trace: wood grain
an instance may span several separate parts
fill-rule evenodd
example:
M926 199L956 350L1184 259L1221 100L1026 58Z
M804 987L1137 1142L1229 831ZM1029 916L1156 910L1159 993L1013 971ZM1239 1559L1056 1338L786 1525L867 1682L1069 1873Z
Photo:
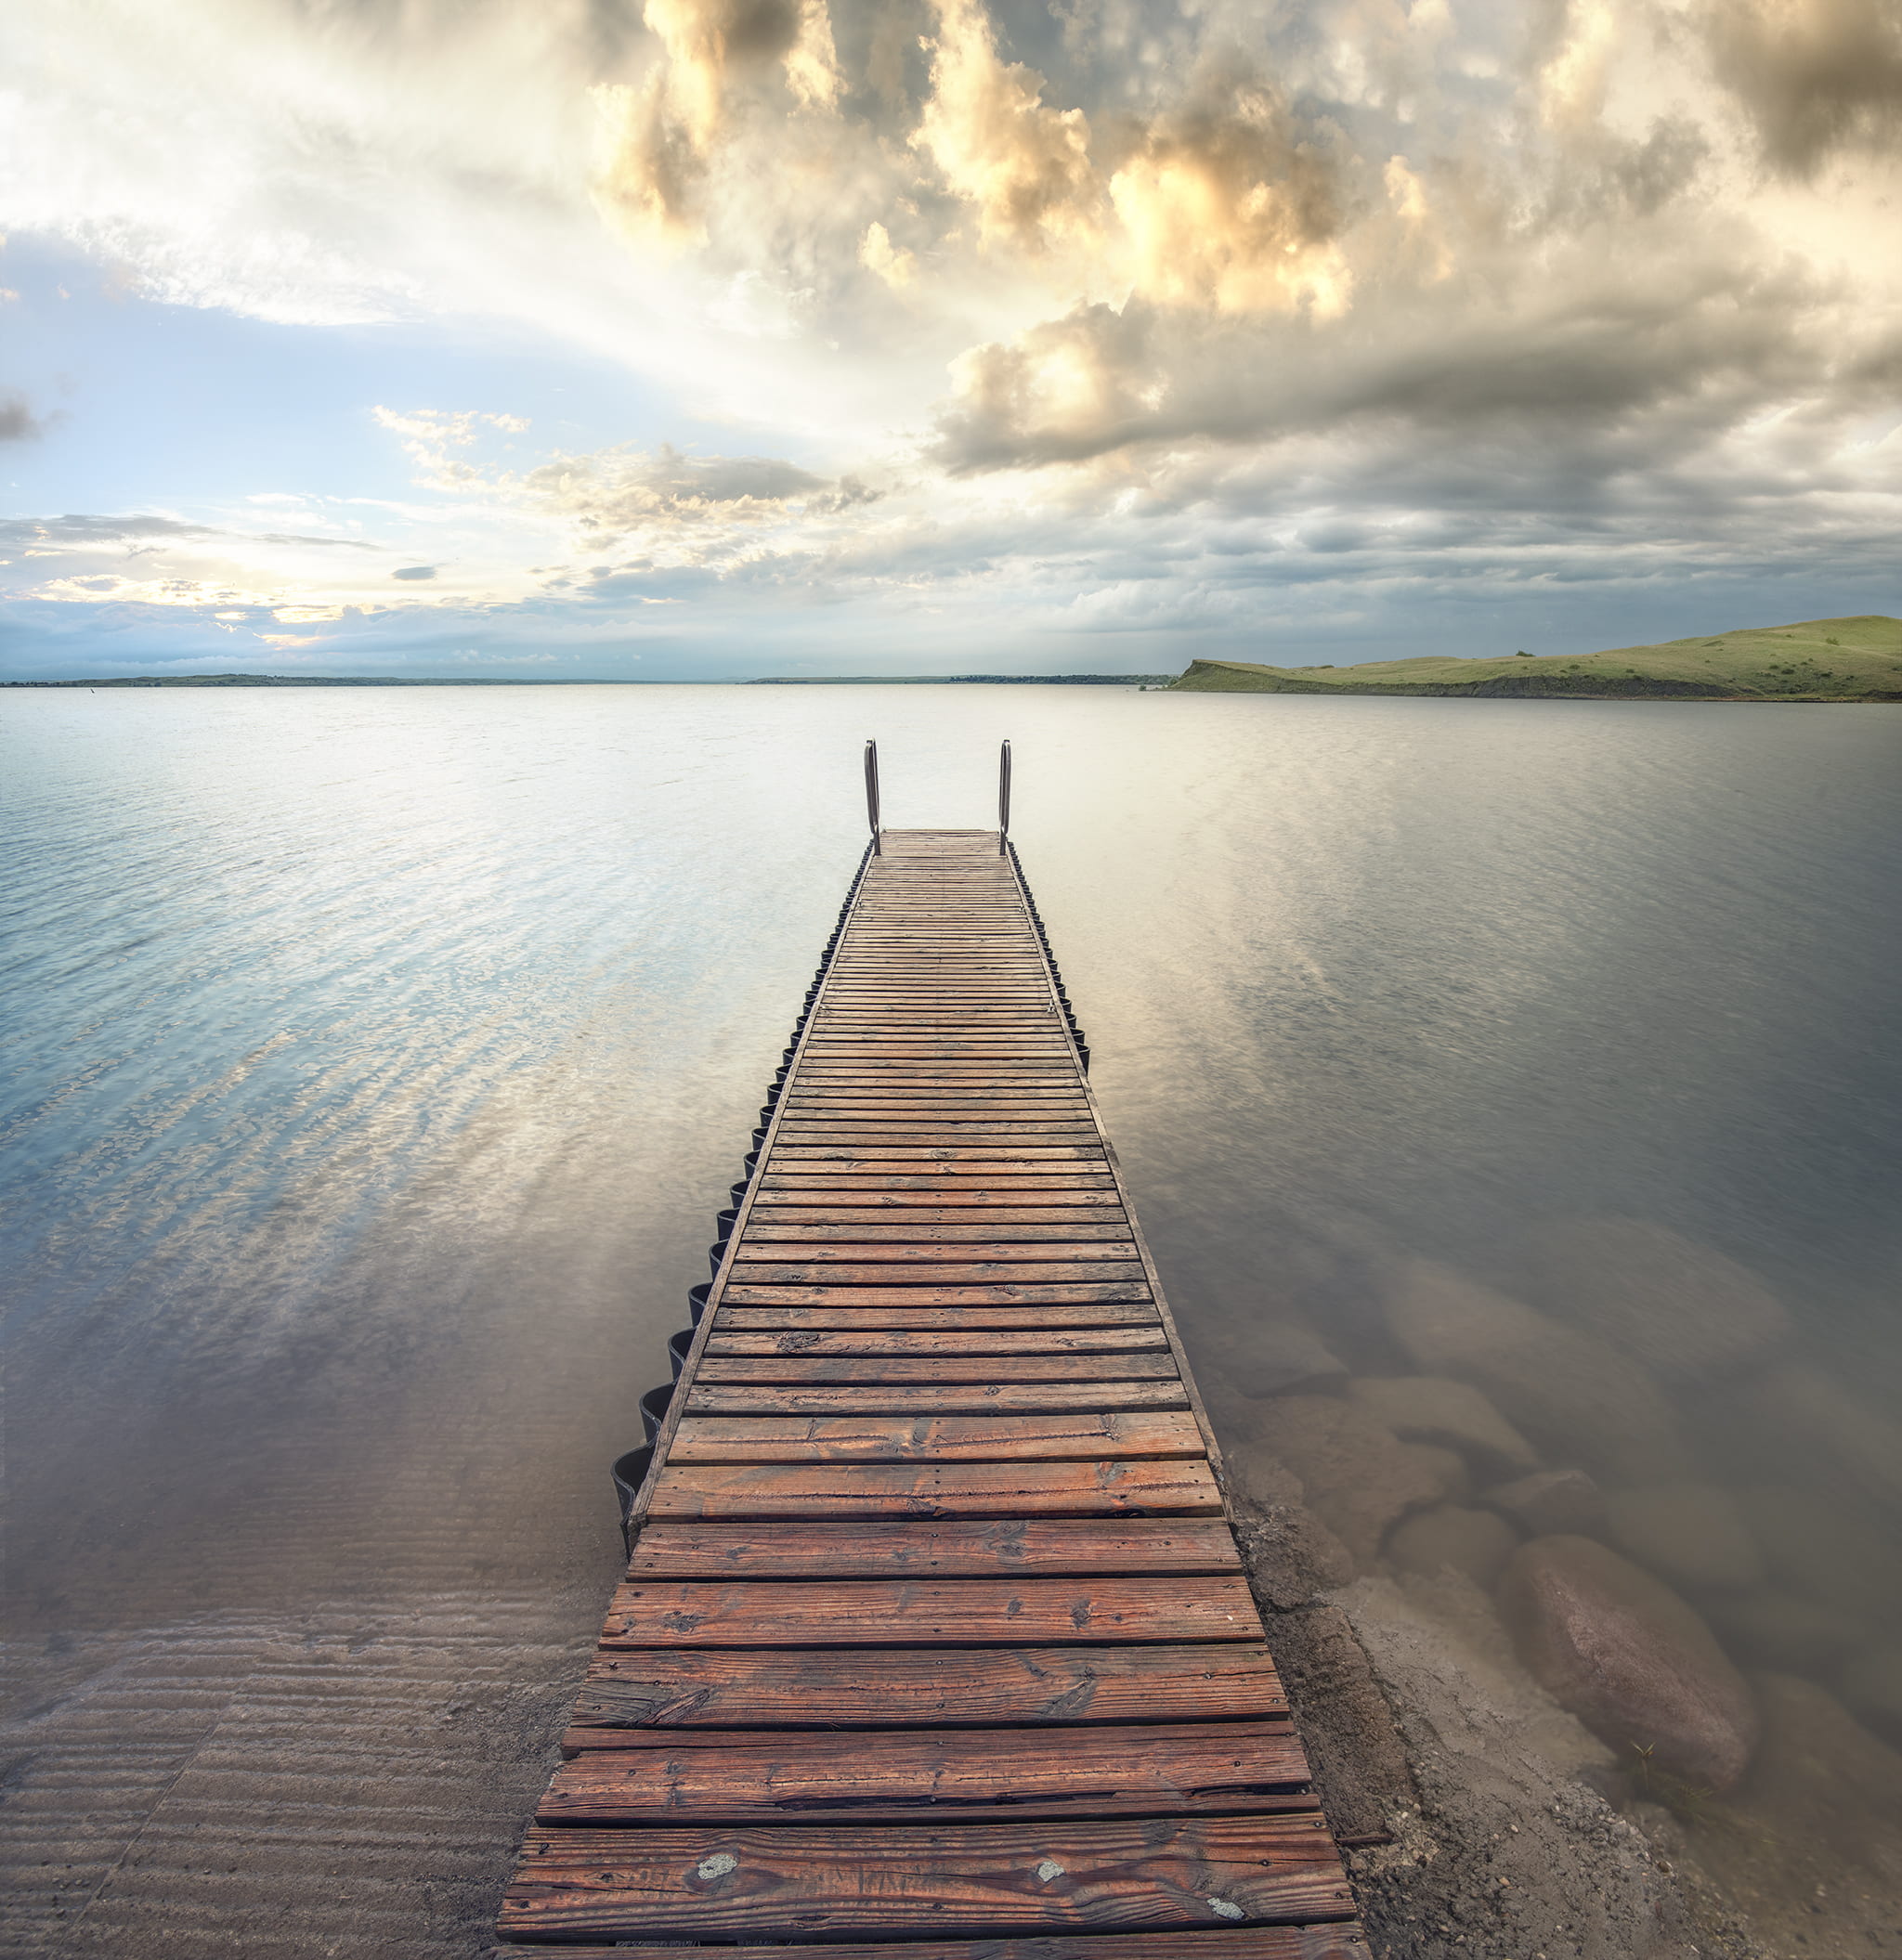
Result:
M1140 1935L1140 1954L1132 1953L1130 1936L1120 1934L991 1939L971 1941L941 1940L801 1944L796 1960L1370 1960L1366 1936L1351 1921L1322 1925L1213 1929L1172 1933L1149 1930ZM621 1941L611 1947L563 1945L562 1960L677 1960L678 1947ZM719 1960L790 1960L786 1946L730 1944L721 1947ZM496 1949L489 1960L549 1960L546 1947Z
M671 1457L653 1489L650 1517L697 1518L1115 1515L1168 1512L1219 1514L1220 1493L1205 1460L1166 1457L1033 1460L1005 1462L952 1460L814 1460L722 1463Z
M805 1937L925 1929L936 1935L1215 1927L1230 1922L1348 1917L1352 1901L1324 1826L1317 1817L1303 1815L999 1825L771 1829L720 1827L619 1831L533 1826L499 1919L504 1937L735 1936L793 1928Z
M1121 1576L1234 1572L1241 1568L1231 1533L1219 1518L1137 1518L827 1520L746 1522L649 1520L632 1552L628 1577L643 1581L691 1578L790 1578Z
M977 1645L1115 1641L1173 1642L1262 1639L1260 1623L1242 1577L1182 1577L1163 1589L1140 1577L910 1580L624 1582L617 1590L602 1634L603 1648L935 1644Z
M717 1269L710 1316L671 1403L636 1514L629 1563L500 1920L505 1937L657 1960L684 1945L723 1945L732 1960L1370 1960L1272 1667L1169 1325L1102 1133L1024 887L992 832L888 832L866 865L763 1116L765 1147Z
M1310 1772L1300 1744L1285 1720L1240 1723L1098 1728L1084 1733L1015 1729L829 1733L757 1733L697 1745L642 1732L608 1732L623 1746L583 1751L558 1772L537 1813L541 1823L586 1824L810 1820L814 1811L903 1821L923 1811L1011 1808L1017 1817L1315 1809L1314 1801L1263 1800L1305 1787Z

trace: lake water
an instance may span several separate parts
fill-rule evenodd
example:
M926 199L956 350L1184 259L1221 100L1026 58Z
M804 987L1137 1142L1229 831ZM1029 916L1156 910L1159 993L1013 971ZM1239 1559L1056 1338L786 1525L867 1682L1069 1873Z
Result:
M7 694L0 701L6 1011L0 1077L7 1172L7 1591L20 1704L9 1732L10 1952L145 1954L476 1953L619 1562L607 1461L632 1443L780 1048L863 843L859 743L879 738L888 824L986 824L999 736L1015 743L1015 837L1093 1051L1093 1079L1227 1445L1267 1450L1284 1388L1309 1436L1359 1378L1454 1373L1513 1405L1512 1372L1459 1317L1491 1288L1647 1375L1609 1414L1505 1407L1545 1465L1582 1460L1623 1505L1611 1535L1700 1606L1739 1662L1821 1686L1902 1744L1899 1392L1902 1388L1902 713L1895 709L1168 696L1100 688L562 688ZM1323 1516L1379 1535L1381 1495L1343 1490ZM1488 1472L1471 1453L1433 1506L1471 1512ZM1863 1861L1901 1882L1902 1834ZM1419 1291L1456 1305L1420 1334Z

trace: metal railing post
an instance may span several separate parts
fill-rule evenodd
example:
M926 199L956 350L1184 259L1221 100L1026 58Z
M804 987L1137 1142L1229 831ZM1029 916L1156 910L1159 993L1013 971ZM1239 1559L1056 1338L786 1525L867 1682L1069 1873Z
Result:
M1000 749L998 803L999 855L1005 854L1010 823L1011 779L1011 747L1008 738L1002 742Z
M881 854L879 792L876 740L866 739L864 752L864 770L867 813L874 854Z

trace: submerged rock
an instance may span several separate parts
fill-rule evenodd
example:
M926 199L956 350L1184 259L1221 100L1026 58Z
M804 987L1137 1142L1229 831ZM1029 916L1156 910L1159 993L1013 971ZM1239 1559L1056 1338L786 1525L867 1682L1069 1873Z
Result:
M1842 1698L1857 1718L1892 1745L1902 1744L1902 1647L1886 1645L1868 1648L1854 1655L1842 1668L1835 1682Z
M1753 1680L1763 1716L1763 1740L1757 1761L1738 1801L1747 1830L1709 1834L1700 1845L1700 1855L1736 1862L1748 1880L1771 1894L1781 1889L1791 1899L1809 1899L1817 1889L1819 1849L1848 1866L1828 1875L1866 1890L1872 1877L1879 1902L1891 1906L1880 1922L1884 1931L1894 1924L1893 1902L1897 1872L1902 1872L1902 1757L1856 1722L1838 1700L1815 1682L1767 1673ZM1804 1928L1816 1952L1830 1950L1813 1919Z
M1816 1675L1826 1675L1868 1640L1866 1629L1854 1616L1787 1592L1765 1590L1709 1603L1706 1616L1728 1652L1743 1662L1778 1671Z
M1697 1614L1675 1593L1609 1549L1583 1537L1554 1537L1521 1546L1507 1564L1499 1590L1500 1607L1528 1668L1554 1697L1629 1761L1642 1754L1651 1768L1722 1793L1736 1784L1748 1765L1757 1736L1757 1717L1750 1690Z
M1519 1303L1431 1262L1405 1261L1389 1273L1386 1292L1387 1315L1393 1336L1425 1372L1451 1374L1479 1385L1504 1414L1550 1458L1583 1464L1609 1483L1655 1483L1688 1478L1692 1464L1667 1401L1646 1372L1602 1341L1558 1324Z
M1529 1536L1567 1535L1596 1535L1604 1530L1608 1519L1604 1496L1597 1484L1582 1469L1564 1469L1543 1472L1483 1491L1478 1501L1502 1513Z
M1765 1571L1757 1547L1734 1500L1715 1485L1686 1482L1611 1491L1605 1498L1608 1537L1618 1550L1674 1585L1696 1590L1744 1590L1762 1585Z
M1253 1400L1342 1381L1348 1369L1313 1332L1296 1323L1283 1320L1241 1322L1229 1335L1219 1364L1220 1374L1235 1391Z
M1452 1453L1427 1446L1404 1443L1362 1410L1330 1396L1287 1396L1270 1405L1274 1420L1262 1432L1276 1454L1300 1480L1305 1502L1346 1546L1361 1569L1373 1564L1387 1528L1403 1514L1465 1493L1467 1482L1462 1461Z
M1774 1581L1783 1590L1878 1623L1893 1623L1902 1616L1902 1577L1893 1538L1856 1516L1841 1503L1786 1486L1765 1486L1743 1489L1738 1494Z
M1518 1534L1497 1512L1443 1504L1406 1518L1392 1531L1386 1548L1387 1559L1401 1572L1431 1576L1450 1567L1472 1579L1480 1588L1490 1592L1519 1541Z
M1432 1444L1463 1453L1478 1473L1497 1477L1534 1470L1539 1460L1529 1443L1505 1421L1481 1393L1468 1383L1443 1377L1421 1376L1358 1380L1348 1384L1348 1399L1403 1439Z
M1810 1364L1786 1363L1768 1369L1731 1397L1731 1418L1744 1433L1770 1440L1777 1449L1798 1464L1814 1463L1845 1491L1893 1512L1902 1512L1902 1426L1872 1409L1824 1370Z
M1536 1304L1568 1323L1589 1328L1646 1367L1672 1380L1689 1380L1735 1368L1778 1344L1789 1332L1788 1312L1759 1278L1734 1261L1661 1225L1620 1216L1550 1224L1529 1235L1525 1253L1527 1292Z

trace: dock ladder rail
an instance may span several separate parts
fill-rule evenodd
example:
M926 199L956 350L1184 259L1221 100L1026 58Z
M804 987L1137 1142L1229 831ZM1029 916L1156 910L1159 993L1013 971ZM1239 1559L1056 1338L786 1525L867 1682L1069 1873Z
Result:
M663 1408L645 1477L630 1492L630 1562L499 1917L506 1952L670 1955L682 1943L720 1946L735 1960L1367 1960L1368 1951L1225 1515L1216 1447L1085 1074L1085 1053L1009 836L1008 752L996 831L879 830L871 746L866 773L872 838L768 1105Z

